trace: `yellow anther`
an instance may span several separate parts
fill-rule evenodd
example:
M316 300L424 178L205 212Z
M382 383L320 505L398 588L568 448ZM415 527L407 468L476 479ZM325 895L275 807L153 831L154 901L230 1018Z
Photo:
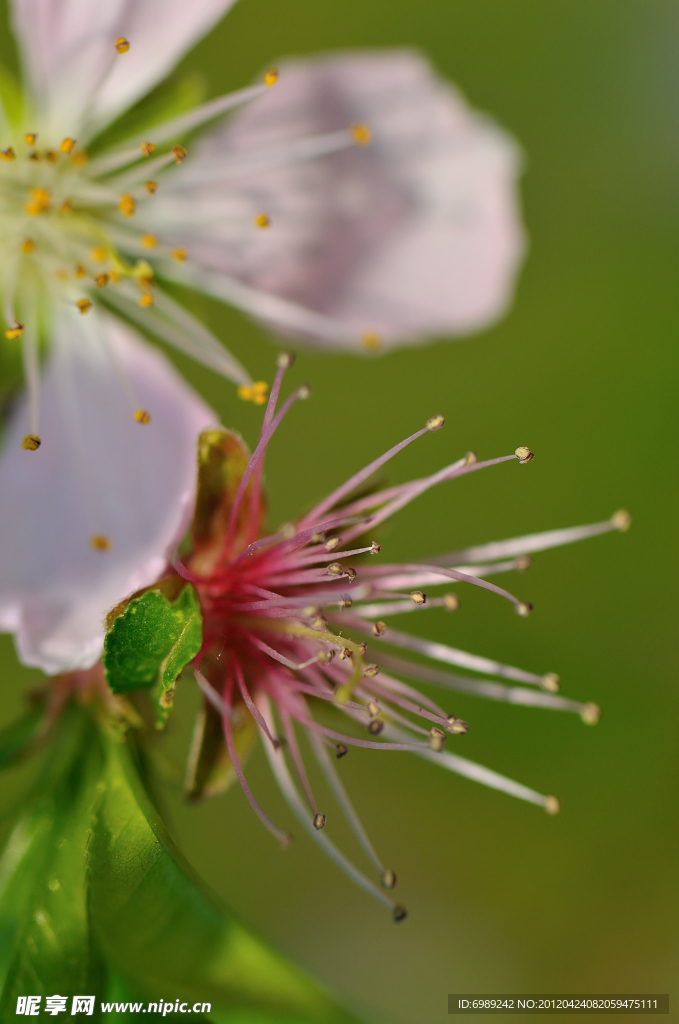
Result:
M270 225L270 219L267 214L261 213L256 216L254 220L257 227L261 229L267 229Z
M187 155L187 150L183 146L179 145L172 146L172 151L176 159L176 163L180 163L185 159Z
M268 383L261 381L256 381L252 386L242 385L238 387L238 395L242 400L251 401L257 405L263 405L267 401L268 389Z
M516 613L521 617L528 617L533 609L533 605L529 602L519 602L516 606Z
M149 158L156 149L156 145L150 141L146 141L141 144L141 149L142 155Z
M72 164L75 166L82 166L86 164L88 159L87 154L82 150L75 153L72 158ZM49 160L50 158L50 153L46 153Z
M155 235L151 234L144 234L141 238L141 243L143 247L150 249L156 247L157 243L157 239Z
M87 277L87 272L84 266L80 263L76 265L74 272L76 278L81 279Z
M72 154L76 144L76 140L70 137L65 137L62 141L59 148L60 148L61 152L68 155Z
M62 281L66 281L68 278L68 273L65 269L61 268L55 272L58 280Z
M351 133L353 141L356 145L363 146L367 145L370 142L372 133L369 127L363 123L356 123L351 126Z
M326 821L325 815L321 813L317 813L314 815L313 822L314 828L318 830L322 829L325 825Z
M50 163L56 163L59 157L59 155L56 151L52 150L46 150L45 153L45 159ZM73 158L73 162L76 163L78 156L82 156L86 159L85 154L76 154ZM81 160L80 163L84 162L84 160Z
M530 556L526 555L519 555L514 561L514 566L516 570L520 571L524 571L528 569L532 564L532 560Z
M373 635L377 637L385 634L387 629L386 625L382 620L377 622L373 623L372 629Z
M108 257L108 253L107 249L101 246L94 246L90 251L90 256L93 261L98 263L102 263L106 261Z
M599 706L594 703L586 703L582 711L581 716L582 720L585 724L594 725L598 723L601 714Z
M149 194L154 194L158 187L158 182L149 180L145 182L145 187Z
M561 808L561 804L558 798L552 795L545 796L544 806L547 813L552 816L560 813Z
M136 206L135 200L131 194L125 193L121 198L118 207L122 214L127 217L132 217L134 214Z
M97 287L102 288L108 284L110 277L108 273L103 272L98 274L94 275L93 279L97 286Z
M370 554L376 554L380 553L381 549L381 545L373 541L370 548Z
M28 160L34 162L38 162L42 159L41 154L37 151L31 151L28 156Z
M9 162L14 160L16 156L14 149L11 146L4 150L0 150L0 159Z
M35 145L37 138L37 133L26 133L24 136L24 140L27 145L31 146Z
M149 412L143 409L138 409L134 414L135 421L143 425L147 425L151 419Z
M413 591L410 595L412 602L416 605L420 606L426 604L426 595L420 591Z
M123 37L118 37L115 42L115 48L118 54L123 54L129 51L130 45L129 41Z
M120 273L116 270L112 269L109 275L111 283L118 283L121 279Z
M88 299L84 298L77 301L76 304L81 314L82 315L86 314L92 307L92 302Z
M341 542L341 538L336 536L331 538L325 543L325 547L328 552L335 550Z
M384 722L378 719L373 719L368 725L368 730L371 735L379 735L383 731L384 727Z
M26 254L31 253L35 248L35 243L32 239L28 238L24 240L21 246L22 252Z
M426 424L426 428L431 432L434 432L438 430L444 425L445 421L444 416L437 414L429 419Z
M21 447L26 450L33 451L37 450L41 444L41 439L38 435L28 434L23 439L21 443Z
M366 706L368 713L371 718L375 718L379 716L381 709L378 703L374 700L370 700Z
M110 540L107 536L100 534L96 534L92 536L90 541L92 548L98 551L105 552L111 550L112 545Z
M555 693L559 692L559 687L560 681L559 677L556 673L550 672L542 676L541 687L548 692Z
M264 74L263 79L266 86L270 87L277 83L279 78L279 74L278 69L272 67L267 70Z
M382 339L378 333L371 331L367 331L362 334L360 340L363 347L369 350L379 350L382 346Z
M65 199L60 205L59 210L63 213L68 214L72 213L73 209L72 202L70 199Z
M338 760L345 756L348 752L348 746L342 743L338 743L336 746L336 756Z
M468 451L464 457L464 462L465 466L473 465L478 461L478 457L476 453L472 451Z
M353 601L348 595L344 595L338 603L339 610L343 611L347 609L352 607Z
M372 663L366 665L363 671L363 675L369 678L374 677L378 675L380 670L377 664Z
M390 890L395 887L397 880L396 874L391 869L384 869L381 874L381 883L384 889Z
M31 188L30 194L31 198L25 205L25 209L28 214L33 216L37 216L45 212L49 209L51 202L51 197L49 191L43 188Z
M457 611L460 605L459 599L456 594L448 593L443 596L443 604L447 611Z
M154 299L153 295L149 292L145 292L139 299L139 305L146 308L151 308L154 304Z
M619 510L611 517L611 522L614 527L621 532L627 531L631 525L632 519L630 513L625 510Z
M446 728L448 732L459 735L468 733L468 723L453 714L449 714L446 719Z
M446 739L446 735L441 729L436 726L433 726L429 734L429 747L435 752L441 752L443 748Z
M516 449L514 454L519 460L520 464L524 464L530 461L534 458L534 454L530 451L529 447L521 446Z
M180 262L186 261L187 255L187 251L182 248L177 248L172 251L172 255L174 259Z
M23 324L19 321L15 319L15 324L13 328L9 328L5 331L5 335L7 339L11 340L15 340L21 338L24 328Z

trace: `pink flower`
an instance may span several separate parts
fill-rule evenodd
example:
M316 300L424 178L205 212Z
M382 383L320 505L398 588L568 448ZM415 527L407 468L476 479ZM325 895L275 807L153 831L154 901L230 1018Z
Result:
M629 514L621 511L604 523L532 535L469 549L435 559L403 564L384 563L371 533L380 523L431 487L506 461L529 462L533 457L528 448L480 463L471 452L429 477L354 497L376 472L406 446L443 426L443 417L435 416L423 427L357 473L300 520L271 535L263 535L262 471L267 445L292 403L308 396L308 388L300 388L276 411L283 373L290 360L283 353L255 452L249 459L237 434L211 430L200 439L198 499L191 556L175 568L198 588L204 615L204 642L195 674L206 700L192 760L194 783L197 765L204 764L204 740L214 755L215 726L220 719L229 759L250 803L268 829L284 843L289 838L259 806L244 776L241 759L258 728L280 788L302 824L353 879L390 907L398 921L406 914L342 854L322 830L326 820L309 783L296 733L301 727L332 790L386 890L393 887L396 875L383 865L359 821L333 764L355 746L384 751L409 751L468 777L557 813L560 803L445 749L445 742L467 731L467 724L412 686L414 681L507 702L576 712L588 723L596 722L599 708L557 695L559 678L551 672L536 674L389 627L384 621L391 615L459 606L456 592L433 597L430 589L462 583L478 586L508 601L522 618L532 606L485 579L495 573L527 567L529 553L629 526ZM425 667L406 658L409 651L445 665L446 669ZM450 667L503 679L503 683L452 674ZM226 490L215 488L226 472Z

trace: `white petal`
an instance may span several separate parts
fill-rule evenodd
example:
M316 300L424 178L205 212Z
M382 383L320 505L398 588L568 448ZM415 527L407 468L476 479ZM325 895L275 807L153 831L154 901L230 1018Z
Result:
M44 120L44 130L58 136L80 134L89 121L91 131L100 128L145 94L166 75L185 52L227 12L236 0L118 0L12 0L14 30L19 42L26 74ZM129 52L119 55L115 49L115 40L124 36L130 43Z
M0 463L0 628L15 632L18 652L23 662L53 673L91 666L101 654L106 612L129 593L154 581L165 567L167 550L183 531L191 511L195 477L196 434L217 419L160 354L120 322L92 311L84 317L66 310L60 313L52 341L52 353L42 386L41 448L34 452L21 449L21 440L28 430L28 412L24 402L8 427ZM91 537L104 534L111 542L111 551L93 550ZM136 423L132 415L138 406L151 413L150 424Z
M147 208L155 230L163 232L169 243L186 246L193 261L238 277L249 284L338 319L357 333L376 330L387 344L402 344L441 334L462 335L489 325L507 310L525 246L516 186L521 161L515 141L486 118L471 110L457 91L434 75L424 58L408 50L382 53L360 53L281 63L279 84L211 135ZM337 132L354 123L366 123L372 131L372 142L314 160L300 161L292 143L305 136ZM249 176L234 177L235 159L269 148L270 163ZM253 226L259 211L268 214L272 225L262 232ZM290 143L290 163L283 165L280 148Z

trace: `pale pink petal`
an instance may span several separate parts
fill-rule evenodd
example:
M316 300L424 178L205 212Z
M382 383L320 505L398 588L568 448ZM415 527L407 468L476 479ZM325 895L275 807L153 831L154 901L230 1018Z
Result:
M177 540L191 511L195 473L195 447L198 432L216 421L214 415L182 380L164 357L119 321L92 311L84 318L65 310L58 317L41 393L41 446L38 451L22 450L21 439L28 431L28 410L23 402L8 426L0 459L0 628L14 632L21 661L52 673L87 667L101 656L106 612L134 589L153 583L165 566L167 549ZM94 535L106 536L112 545L109 551L94 550L90 541ZM133 419L136 405L150 412L151 422L144 426Z
M516 183L521 161L515 141L487 118L471 110L455 88L435 76L426 60L410 50L343 54L281 63L279 83L206 139L147 210L151 226L171 243L186 247L193 262L232 275L251 285L335 318L348 327L346 338L317 344L357 346L361 332L376 331L388 345L403 344L436 336L466 334L488 326L507 310L525 247ZM353 146L313 159L300 159L299 139L323 134L334 147L337 133L356 123L367 123L373 135L369 146ZM257 231L253 220L260 211L270 216L270 228ZM238 174L238 159L247 173Z
M185 52L229 10L234 0L86 0L12 0L13 24L19 43L26 74L37 104L43 130L58 136L79 134L99 129L146 93L168 73ZM130 50L123 54L116 53L115 42L121 37L129 40Z

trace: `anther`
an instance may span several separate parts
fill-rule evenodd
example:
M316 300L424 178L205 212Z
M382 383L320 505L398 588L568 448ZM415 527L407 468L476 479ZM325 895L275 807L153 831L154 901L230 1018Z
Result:
M521 446L516 449L514 454L519 460L520 464L524 464L529 462L534 458L534 454L530 450L530 449L524 446Z
M102 288L106 286L109 282L110 278L108 273L103 272L98 274L94 275L93 279L97 286L97 287Z
M385 867L380 877L380 881L383 889L393 889L396 883L396 877L393 871L389 867Z
M267 229L270 225L270 219L266 213L260 213L254 217L254 222L257 227L261 229Z
M125 217L131 217L134 215L136 207L136 203L132 195L126 192L121 198L118 205L118 208Z
M296 358L294 353L288 352L281 352L277 354L276 363L277 368L282 369L289 369L293 364Z
M337 759L343 758L347 754L349 749L348 746L342 743L338 743L336 746L336 755Z
M516 613L521 617L528 617L533 609L532 603L528 602L519 602L516 606Z
M322 615L318 615L311 624L314 629L318 631L322 631L326 629L327 623L327 619Z
M141 238L141 243L143 247L150 249L156 247L157 243L157 239L155 235L151 234L144 234Z
M363 674L365 677L372 678L378 675L380 671L379 666L374 663L366 664L363 670Z
M279 533L284 539L289 540L295 537L296 533L296 528L295 523L289 522L282 525L279 529Z
M75 277L81 279L87 276L87 272L84 266L80 263L76 265L74 272Z
M176 260L180 262L184 262L187 257L187 251L182 248L177 248L172 251L172 257Z
M35 248L35 242L32 240L34 239L26 238L22 244L21 249L23 253L27 254L32 252Z
M368 725L368 732L372 735L379 735L383 731L384 727L384 722L378 719L373 719Z
M25 209L28 214L32 216L38 216L49 209L51 202L51 197L49 191L45 189L36 187L31 189L30 193L31 197L30 201L25 205Z
M365 654L367 650L367 643L365 642L361 642L357 645L361 655Z
M187 154L187 150L183 146L179 145L172 146L172 153L174 154L176 163L180 163L186 158Z
M38 151L34 150L28 154L28 160L32 162L39 162L41 159L41 155Z
M371 331L366 331L361 334L361 343L363 347L369 350L379 350L382 346L382 341L381 337L377 332Z
M468 451L464 457L464 465L466 466L473 465L477 463L478 459L477 453L472 451Z
M263 79L266 86L270 87L277 83L279 78L279 74L278 69L272 67L267 70L264 74Z
M348 647L343 647L339 653L339 660L353 660L353 652Z
M141 144L140 148L142 153L146 157L150 157L156 149L156 145L150 141L146 141Z
M90 541L92 548L98 551L105 552L111 550L112 545L110 539L104 535L100 534L96 534L92 536Z
M408 912L406 908L400 905L398 905L393 908L392 912L392 916L395 923L399 923L406 919L408 915Z
M433 726L429 734L429 747L435 752L441 752L443 748L446 739L446 735L441 729L436 726Z
M594 725L598 723L601 714L599 706L594 703L586 703L581 713L581 718L584 723L590 725Z
M123 54L129 51L130 45L129 41L123 37L118 37L115 42L115 48L118 54Z
M8 340L15 340L21 338L23 332L24 326L19 320L15 320L13 328L9 328L5 331L5 335Z
M544 807L546 812L550 815L556 815L560 813L561 807L561 802L555 795L549 795L545 797Z
M24 140L27 145L31 146L35 145L37 138L37 133L26 133L24 136Z
M321 651L318 656L318 662L323 665L329 664L334 658L336 654L335 649L330 649L326 651Z
M318 830L322 829L325 825L326 819L325 815L321 813L314 814L313 823L314 827Z
M134 414L134 420L142 425L146 425L150 422L151 418L149 412L143 409L137 409Z
M367 703L366 707L370 718L377 718L382 710L379 705L376 701L372 700Z
M372 133L369 127L363 123L356 123L351 126L351 134L354 143L359 146L365 146L370 142Z
M386 633L387 628L385 623L383 621L380 621L373 623L372 628L373 635L377 637L382 636Z
M331 538L326 542L325 547L328 552L335 550L339 545L341 541L340 537L335 536Z
M76 304L81 314L82 315L86 314L92 307L92 302L88 299L84 298L77 301Z
M339 601L339 609L342 611L352 607L353 602L351 597L348 595L342 595Z
M62 153L68 155L72 154L76 144L76 140L70 137L65 137L62 141L59 147Z
M82 149L73 155L72 160L72 164L77 167L85 165L88 159L87 155ZM49 162L56 162L57 154L51 151L47 151L45 155Z
M345 567L345 574L348 579L349 583L351 583L356 579L357 573L355 569L351 567Z
M61 213L69 214L73 212L73 207L72 200L68 199L64 199L60 204L59 209Z
M446 721L447 725L446 727L449 732L453 734L460 735L466 734L469 728L467 722L452 714L447 716Z
M145 182L145 187L148 193L152 195L155 193L158 187L158 182L149 180Z
M621 532L627 531L631 525L632 519L630 513L625 510L619 510L612 516L611 521L612 525Z
M458 596L453 593L448 593L443 596L443 604L446 609L451 612L455 611L459 609L460 603Z
M531 557L527 555L521 555L516 558L514 562L514 566L516 570L520 571L524 571L531 567L532 563Z
M426 596L423 592L419 591L414 591L410 593L410 597L413 603L418 606L426 604Z
M140 306L146 308L151 308L154 304L154 298L151 292L148 291L141 295L138 301Z
M339 577L344 575L344 569L342 565L338 562L332 562L327 566L326 573L330 576Z
M14 150L11 146L4 150L0 150L0 159L8 162L12 161L17 157Z
M313 605L309 605L301 609L301 616L304 618L310 618L318 614L320 610L318 606Z
M370 550L369 554L376 554L380 553L381 549L381 545L373 541L371 544Z
M548 672L542 677L541 684L542 689L552 693L558 693L560 681L558 674L552 672Z
M303 400L307 400L311 395L311 390L309 384L304 384L297 389L297 395L298 399Z
M426 423L426 427L429 431L434 432L440 429L444 425L445 421L444 417L439 414L430 418Z
M38 435L28 434L23 439L21 443L21 447L26 450L33 451L37 450L41 444L41 439Z

